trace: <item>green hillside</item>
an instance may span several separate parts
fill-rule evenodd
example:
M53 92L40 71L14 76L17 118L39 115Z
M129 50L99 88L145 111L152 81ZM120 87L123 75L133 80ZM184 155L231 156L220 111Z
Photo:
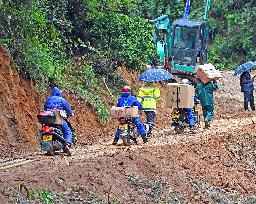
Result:
M153 19L162 14L169 14L171 21L182 16L186 1L176 0L164 1L138 0L106 0L102 1L90 0L8 0L0 0L0 42L7 44L13 59L13 63L21 75L34 81L43 92L49 86L56 85L67 90L72 91L85 98L96 111L103 122L107 122L109 117L104 103L102 99L102 89L107 85L114 94L118 94L119 87L124 84L116 70L117 66L123 65L132 70L141 71L150 58L155 55L155 49L152 40L152 26L148 23L148 19ZM211 29L210 61L218 68L233 69L242 62L255 59L256 55L255 45L256 39L255 30L256 0L229 0L220 2L213 1L209 18ZM192 1L190 18L201 18L204 13L204 1Z

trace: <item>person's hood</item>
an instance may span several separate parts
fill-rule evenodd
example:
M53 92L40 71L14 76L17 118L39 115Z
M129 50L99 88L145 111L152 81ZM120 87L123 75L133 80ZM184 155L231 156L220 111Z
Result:
M132 93L126 92L122 92L121 98L122 97L128 98L131 94Z
M52 96L57 96L62 97L62 93L61 90L56 87L55 86L52 90Z

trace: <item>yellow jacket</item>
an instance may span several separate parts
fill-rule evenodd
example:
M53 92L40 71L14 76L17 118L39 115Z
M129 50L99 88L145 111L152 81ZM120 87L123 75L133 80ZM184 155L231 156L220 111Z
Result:
M160 89L156 87L149 86L145 86L140 88L138 96L138 100L141 102L143 107L145 111L156 111L156 102L159 98L160 100Z

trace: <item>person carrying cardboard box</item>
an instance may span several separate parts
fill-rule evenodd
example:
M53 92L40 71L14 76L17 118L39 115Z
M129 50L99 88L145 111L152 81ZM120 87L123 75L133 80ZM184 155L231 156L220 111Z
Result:
M212 81L205 84L201 82L203 81L198 80L195 90L195 93L196 95L199 99L202 106L203 113L205 125L205 128L209 128L210 127L210 123L212 122L214 114L214 105L213 92L218 89L218 86L216 81Z
M194 117L193 108L184 108L185 112L186 110L187 116L187 117L189 125L190 128L192 133L195 133L195 121ZM187 79L182 79L182 84L189 84L190 86L191 82Z
M195 119L193 111L194 103L194 99L195 91L193 86L191 80L187 79L182 79L181 82L177 83L171 83L167 84L167 108L171 108L174 110L171 112L175 114L175 112L181 113L181 115L186 115L186 122L188 125L191 131L191 133L195 133Z

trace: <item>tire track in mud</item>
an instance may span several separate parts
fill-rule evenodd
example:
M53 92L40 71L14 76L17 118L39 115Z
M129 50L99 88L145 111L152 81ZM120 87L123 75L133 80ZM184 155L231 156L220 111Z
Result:
M124 146L120 145L114 146L109 142L107 143L97 144L92 146L80 147L72 150L72 156L68 157L60 153L59 156L55 155L56 159L65 159L67 165L69 165L69 162L73 160L80 160L112 155L117 153L119 151L129 151L127 150L136 151L137 149L148 148L155 146L160 146L180 144L187 144L193 142L197 142L204 141L208 140L211 136L216 135L220 135L224 133L238 132L243 129L247 125L252 124L256 124L256 117L246 117L248 118L231 119L233 118L215 120L210 129L205 130L201 128L194 134L187 132L183 134L178 135L174 135L170 129L165 129L158 132L156 136L152 137L149 142L145 144L139 143L138 145ZM53 158L51 157L47 157L42 153L38 153L35 155L22 158L14 159L5 159L0 160L0 171L8 169L13 168L27 164L38 161L45 161Z
M7 160L0 160L0 170L4 170L6 169L15 167L23 165L29 163L33 162L33 160L29 159L9 159Z
M149 143L144 144L140 142L138 145L124 146L112 146L110 142L99 145L88 146L88 149L77 149L78 153L70 157L75 159L78 154L85 154L84 157L82 158L92 158L87 154L94 153L98 154L93 157L101 156L107 153L114 153L119 150L123 150L127 149L135 151L136 149L147 148L153 146L161 146L178 144L203 141L207 140L213 135L219 135L224 133L235 132L239 132L239 130L244 129L245 126L249 124L256 124L256 117L247 117L249 118L235 119L225 119L215 120L211 128L206 130L201 127L194 135L189 132L183 133L185 134L175 135L173 133L170 129L166 129L161 131L155 136L151 138Z

